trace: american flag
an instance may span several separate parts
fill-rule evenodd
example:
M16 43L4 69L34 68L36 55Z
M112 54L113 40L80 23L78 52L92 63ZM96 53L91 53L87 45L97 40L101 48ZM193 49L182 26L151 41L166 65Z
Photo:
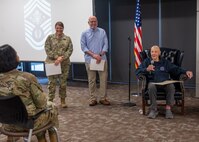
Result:
M136 5L136 12L135 16L134 29L134 48L135 62L135 66L136 70L137 68L141 63L141 58L139 52L141 52L143 50L142 41L142 35L141 20L141 11L140 0L137 0Z

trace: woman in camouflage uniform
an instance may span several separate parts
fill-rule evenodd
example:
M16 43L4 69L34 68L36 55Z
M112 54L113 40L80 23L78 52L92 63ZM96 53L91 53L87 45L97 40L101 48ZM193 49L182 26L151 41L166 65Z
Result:
M0 46L0 94L1 96L5 96L11 93L12 94L20 96L20 97L25 105L28 112L28 115L31 116L42 110L47 108L48 107L52 107L52 110L43 114L36 120L34 125L34 129L37 129L45 125L50 121L57 127L58 127L58 114L57 109L53 104L52 102L48 102L47 100L47 96L43 91L41 86L37 81L36 77L30 73L18 71L16 68L17 68L19 61L19 57L18 57L16 52L11 46L6 44L7 45ZM5 127L9 130L21 131L25 130L23 128L15 126L16 125L6 125ZM52 130L48 130L51 141L52 142L56 142L56 134ZM45 133L42 133L36 136L39 142L46 142ZM8 142L11 138L12 137L8 137Z
M64 108L68 107L67 106L65 101L66 95L66 89L68 74L69 73L70 61L69 57L71 56L73 49L72 41L71 41L70 37L66 36L63 32L64 28L64 24L61 22L57 22L55 25L55 27L56 33L49 35L46 40L45 45L45 50L47 55L46 62L47 63L53 63L56 65L61 64L61 68L62 74L58 75L54 75L48 76L48 80L49 80L48 84L49 96L49 101L52 101L52 103L54 98L55 98L56 87L57 79L59 79L59 85L60 83L59 90L59 95L61 102L61 106Z

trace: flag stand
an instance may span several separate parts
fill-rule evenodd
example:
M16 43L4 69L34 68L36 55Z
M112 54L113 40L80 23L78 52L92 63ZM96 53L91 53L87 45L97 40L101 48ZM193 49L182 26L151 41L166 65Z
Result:
M136 106L136 104L130 101L132 100L130 100L131 94L131 39L132 38L128 37L129 47L129 75L128 90L128 102L127 102L122 105L131 107L133 106Z
M139 78L138 80L137 78L137 92L134 92L130 95L136 96L140 96L141 95L140 90Z
M142 43L142 35L141 20L141 9L140 0L136 0L136 12L135 16L134 31L134 46L135 62L135 67L137 70L137 67L141 64L139 52L141 52L143 50ZM135 96L139 96L141 95L140 90L140 86L139 79L137 79L137 92L131 94Z

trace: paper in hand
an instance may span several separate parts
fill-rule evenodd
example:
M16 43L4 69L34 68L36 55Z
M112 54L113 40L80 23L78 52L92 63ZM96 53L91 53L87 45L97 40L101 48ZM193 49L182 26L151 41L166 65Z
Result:
M90 70L103 71L104 71L105 60L100 60L102 61L98 64L97 64L95 59L91 59L90 68Z
M57 75L62 73L61 70L61 65L60 64L56 65L53 63L46 64L48 63L45 64L46 76Z

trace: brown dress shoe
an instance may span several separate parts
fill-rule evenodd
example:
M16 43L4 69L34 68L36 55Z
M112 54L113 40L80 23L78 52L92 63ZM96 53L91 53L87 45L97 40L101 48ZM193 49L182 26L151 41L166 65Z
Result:
M99 102L104 105L110 105L110 102L108 100L104 99L105 100L100 100Z
M97 105L97 101L96 100L92 100L89 104L89 106L93 106Z

